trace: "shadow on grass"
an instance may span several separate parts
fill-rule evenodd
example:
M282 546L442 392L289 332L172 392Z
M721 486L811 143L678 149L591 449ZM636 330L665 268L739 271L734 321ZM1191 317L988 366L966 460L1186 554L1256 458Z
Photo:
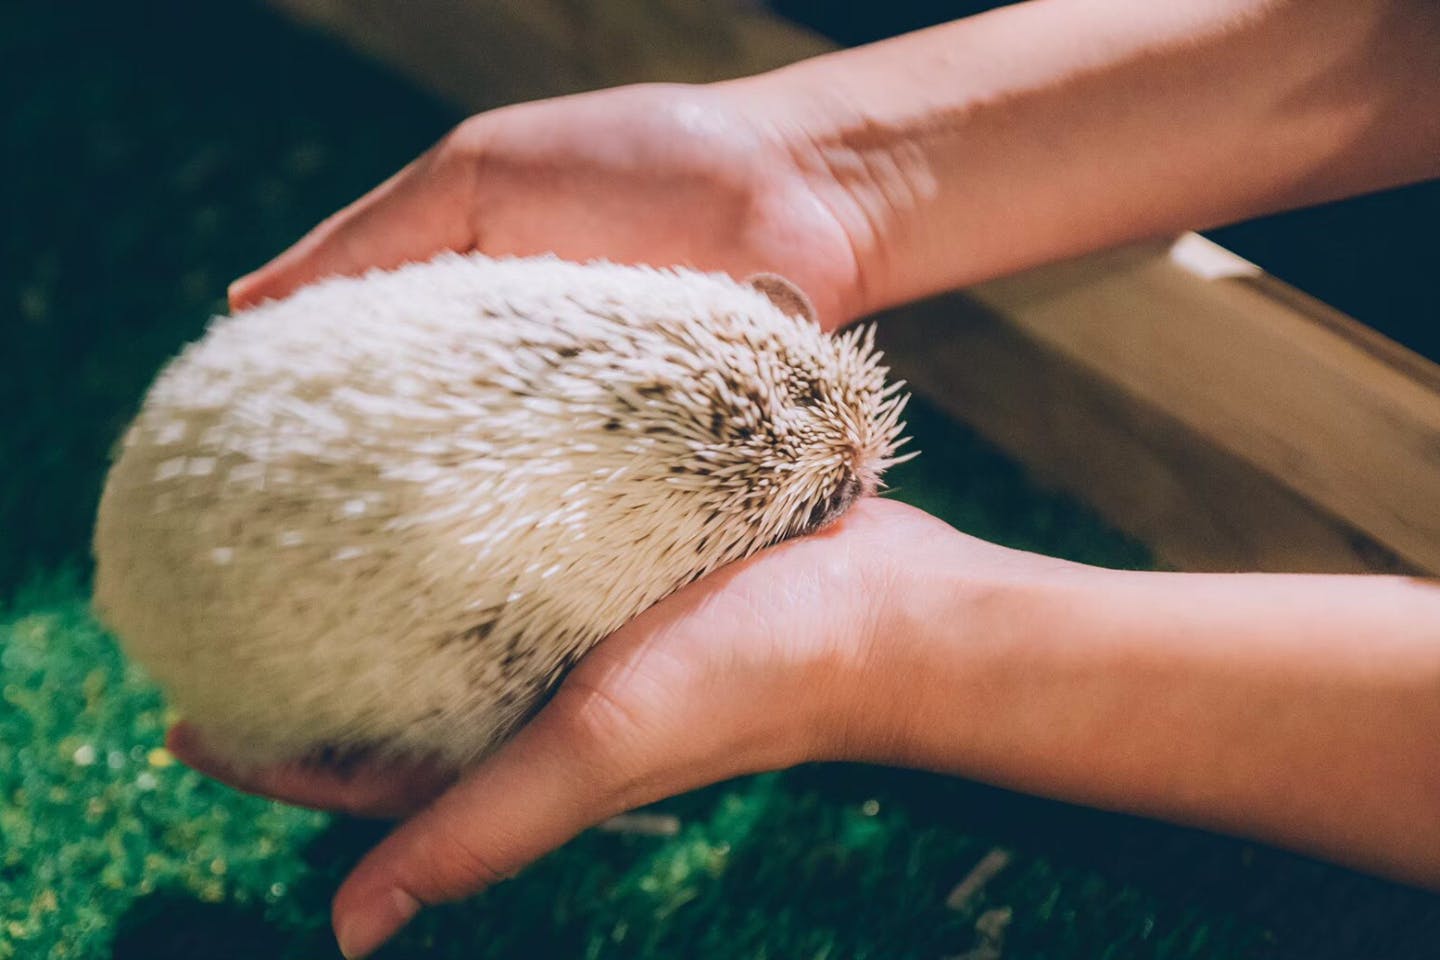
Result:
M710 957L763 955L783 944L797 955L956 956L977 945L976 921L988 910L1010 908L1014 917L1004 935L1005 956L1091 956L1095 943L1112 946L1115 956L1188 958L1238 956L1261 960L1431 957L1440 936L1440 898L1241 841L1019 795L942 776L858 765L826 764L721 784L658 804L684 824L678 836L659 838L589 832L512 880L462 904L426 912L382 958L521 956ZM206 904L187 890L163 890L137 901L119 923L111 960L189 960L193 958L338 958L328 925L329 900L345 873L389 828L383 823L337 819L301 850L305 877L275 902ZM1011 851L1013 860L958 911L944 905L949 890L994 846Z
M816 765L792 772L792 787L809 786L833 805L875 800L881 809L899 809L910 830L962 834L1013 851L1014 863L992 883L993 906L1018 896L1032 902L1052 888L1073 918L1062 926L1083 927L1087 911L1098 925L1108 913L1130 924L1150 914L1156 925L1188 918L1197 924L1230 924L1255 931L1256 939L1245 956L1272 958L1430 958L1440 942L1440 896L1251 842L1143 819L1065 804L929 773L850 765ZM1023 956L1060 947L1049 939L1064 932L1051 929L1014 940ZM952 876L957 882L975 862L972 850L954 864Z
M186 890L159 891L138 900L119 921L112 949L112 960L190 960L204 956L211 960L249 960L280 955L291 939L286 932L267 922L261 909L228 903L204 903Z
M328 924L330 900L342 876L390 829L386 823L336 818L329 827L314 837L299 854L307 868L303 880L280 897L266 903L236 901L207 902L190 890L178 887L163 889L136 900L117 922L111 953L112 960L275 960L294 957L321 960L340 957Z

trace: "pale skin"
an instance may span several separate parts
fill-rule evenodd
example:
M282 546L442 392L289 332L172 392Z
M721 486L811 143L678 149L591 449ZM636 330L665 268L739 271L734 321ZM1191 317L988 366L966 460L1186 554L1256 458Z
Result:
M991 546L896 502L864 500L836 525L721 570L645 612L582 659L547 707L490 760L458 781L434 770L277 768L239 773L182 723L169 739L180 758L243 789L308 806L406 818L348 877L333 903L337 939L349 957L370 953L424 907L475 893L614 813L733 775L819 759L852 759L933 769L1054 797L1247 836L1406 881L1440 888L1440 586L1397 577L1206 575L1109 571ZM230 290L236 308L284 295L314 278L425 258L443 249L685 264L735 273L779 272L806 289L829 328L889 305L1075 253L1440 175L1440 7L1425 0L1191 0L1169 4L1041 0L748 79L708 87L638 86L513 107L472 118L425 155Z

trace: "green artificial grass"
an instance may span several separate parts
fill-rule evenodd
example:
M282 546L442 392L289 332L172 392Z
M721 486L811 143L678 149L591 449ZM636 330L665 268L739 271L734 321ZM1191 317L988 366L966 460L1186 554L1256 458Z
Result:
M5 327L0 384L0 619L0 959L307 958L336 956L328 934L328 897L345 870L384 829L237 795L174 764L159 746L166 722L162 700L89 616L86 542L108 448L158 367L220 307L225 284L388 173L444 131L457 117L376 69L245 4L86 3L0 6L0 77L17 95L7 107L0 297ZM933 775L829 764L722 784L658 805L681 824L673 837L590 832L521 875L468 902L424 915L383 957L1010 958L1434 957L1440 952L1440 899L1237 841L1037 800ZM1143 567L1146 555L1075 505L1042 490L977 438L919 403L911 422L922 457L892 474L897 494L982 537L1097 563ZM1012 860L958 909L944 905L951 889L997 847Z

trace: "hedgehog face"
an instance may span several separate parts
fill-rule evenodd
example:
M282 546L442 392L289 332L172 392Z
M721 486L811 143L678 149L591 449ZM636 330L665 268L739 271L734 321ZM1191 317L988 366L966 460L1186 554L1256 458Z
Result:
M852 472L847 472L833 487L830 493L814 503L800 527L796 530L794 535L803 536L819 531L840 518L859 497L873 492L862 487L859 478Z
M810 534L837 520L859 497L876 493L882 473L896 461L895 451L905 441L898 436L904 425L898 421L907 397L898 394L903 384L888 385L873 344L873 327L849 332L825 344L829 349L788 358L795 375L789 382L782 418L788 425L794 453L790 474L802 494L803 506L793 513L787 536ZM817 370L817 357L830 361L830 371Z
M857 329L835 337L826 336L810 319L784 316L760 336L749 318L738 341L727 336L726 324L716 324L695 348L704 369L678 369L672 381L656 391L659 419L686 442L669 450L667 483L696 491L695 509L713 515L713 526L734 528L734 517L747 517L752 548L817 531L838 519L861 496L876 492L882 472L895 462L904 404L900 383L888 384L873 342L873 328ZM666 426L644 428L664 433Z

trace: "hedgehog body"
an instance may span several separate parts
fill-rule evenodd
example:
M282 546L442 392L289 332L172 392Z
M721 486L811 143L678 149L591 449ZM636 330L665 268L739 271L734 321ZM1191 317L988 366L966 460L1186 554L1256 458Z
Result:
M554 260L449 256L355 279L332 279L213 324L159 376L117 453L101 502L95 539L97 610L178 707L218 749L239 763L268 763L335 748L378 750L463 766L481 758L530 714L579 655L636 614L686 583L780 540L815 529L838 516L893 461L902 399L860 331L829 338L808 318L790 316L756 288L719 275Z

